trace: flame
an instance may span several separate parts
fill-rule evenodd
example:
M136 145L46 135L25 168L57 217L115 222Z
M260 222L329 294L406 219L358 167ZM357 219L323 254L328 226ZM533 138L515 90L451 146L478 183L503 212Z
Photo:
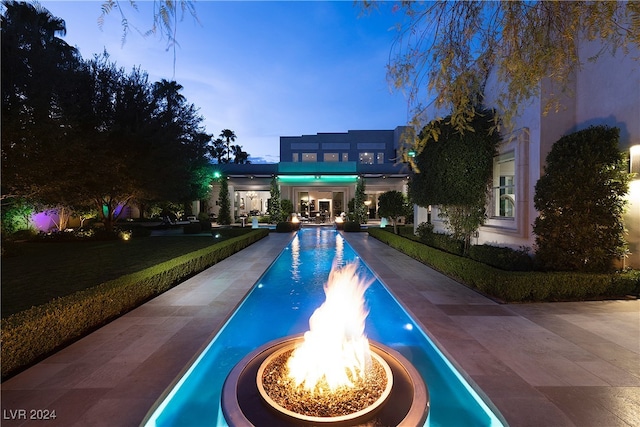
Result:
M356 262L340 268L333 266L327 283L324 288L326 300L313 314L309 320L310 329L304 335L304 341L295 350L288 361L289 375L297 386L302 386L313 393L324 379L331 392L343 386L353 387L353 383L349 376L354 380L363 378L371 358L368 339L364 333L366 319L368 312L365 306L364 294L370 283L358 278Z

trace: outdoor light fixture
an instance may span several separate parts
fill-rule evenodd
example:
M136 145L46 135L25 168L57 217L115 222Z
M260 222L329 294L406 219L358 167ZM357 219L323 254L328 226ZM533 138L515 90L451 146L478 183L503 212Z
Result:
M415 158L417 154L415 150L409 150L407 153L408 157Z
M638 174L633 179L640 179L640 144L630 146L630 156L629 160L630 166L630 173Z

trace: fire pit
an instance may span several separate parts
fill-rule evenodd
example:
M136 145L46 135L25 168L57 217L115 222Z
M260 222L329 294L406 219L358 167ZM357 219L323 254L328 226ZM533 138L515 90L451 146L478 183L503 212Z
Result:
M376 410L387 399L392 387L392 374L389 366L382 357L375 353L371 353L371 363L363 378L353 378L353 387L341 387L332 392L322 392L328 388L326 381L314 390L308 390L297 385L288 375L287 362L298 344L292 343L266 357L258 370L256 381L261 396L267 404L286 415L301 420L313 422L325 422L329 419L336 421L359 419Z
M225 419L230 426L307 426L311 424L325 424L335 426L388 426L392 425L413 426L422 426L426 420L429 409L429 398L427 388L421 376L409 361L396 351L380 343L370 342L371 351L378 356L388 365L393 381L388 393L366 409L344 416L322 417L313 417L283 409L270 403L262 394L258 385L258 372L267 359L288 351L302 342L303 336L285 338L268 343L248 355L235 366L228 376L224 384L222 394L222 409Z
M351 264L341 268L333 267L325 288L326 300L309 319L310 330L302 336L289 337L269 343L248 355L235 366L228 376L222 390L221 407L226 420L232 426L259 425L338 425L342 426L423 425L428 414L429 402L427 388L418 372L404 357L390 348L378 343L369 342L364 333L365 320L368 312L364 304L364 294L369 284L358 278L356 264Z

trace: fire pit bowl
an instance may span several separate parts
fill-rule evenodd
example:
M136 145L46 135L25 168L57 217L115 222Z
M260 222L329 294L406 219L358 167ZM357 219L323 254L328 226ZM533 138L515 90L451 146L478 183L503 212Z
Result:
M275 402L266 394L261 380L265 368L274 358L293 349L303 340L303 336L285 337L285 338L268 343L249 354L234 367L227 377L222 390L221 405L224 418L230 426L300 426L319 425L342 426L405 425L423 425L426 420L429 409L429 398L427 388L421 376L408 360L394 350L380 343L370 342L371 355L375 362L380 364L387 377L385 388L375 401L365 408L349 414L340 416L311 416L288 410Z

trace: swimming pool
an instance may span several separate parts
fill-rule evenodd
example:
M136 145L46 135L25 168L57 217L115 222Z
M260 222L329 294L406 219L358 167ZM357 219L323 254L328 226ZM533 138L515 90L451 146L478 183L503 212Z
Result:
M143 426L179 426L226 425L220 409L220 396L225 379L236 363L249 353L267 342L283 337L302 333L308 330L308 320L313 312L324 300L323 286L327 279L334 261L342 265L359 259L357 254L337 231L325 227L301 229L254 286L227 322L144 421ZM412 363L427 383L430 397L430 410L426 426L503 426L502 417L491 409L492 405L481 398L479 393L468 383L366 265L360 260L359 274L375 279L365 293L369 313L366 325L366 336L398 351Z

